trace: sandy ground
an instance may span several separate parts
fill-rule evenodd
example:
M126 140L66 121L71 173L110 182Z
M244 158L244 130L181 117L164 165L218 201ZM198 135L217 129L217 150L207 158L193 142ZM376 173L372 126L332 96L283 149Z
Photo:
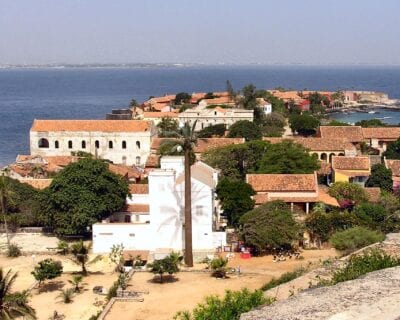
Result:
M277 263L274 263L271 256L253 258L248 260L243 260L237 255L230 261L229 267L241 267L241 275L232 277L224 280L220 280L213 278L207 273L182 272L177 275L178 281L170 283L159 284L150 282L154 275L149 273L139 272L135 273L130 282L130 290L138 290L149 291L149 295L144 295L144 302L116 302L107 316L105 320L157 320L172 319L175 313L180 310L191 310L199 303L203 301L204 297L213 294L222 295L226 289L239 290L245 287L252 290L259 288L273 277L277 277L283 273L289 271L302 267L307 267L311 263L315 266L319 265L322 260L336 256L335 250L307 250L302 253L304 260L289 260Z
M49 236L38 233L15 233L10 235L10 242L18 245L23 252L46 252L48 248L53 248L57 247L57 244L59 240L56 236ZM4 233L0 233L0 250L2 251L6 249L6 236Z
M105 303L105 297L92 293L93 287L99 285L109 288L116 279L118 274L112 272L113 268L106 257L87 267L91 274L83 279L84 290L73 297L73 302L69 304L64 304L58 296L61 289L66 289L72 287L68 280L72 278L72 272L76 272L81 269L67 257L56 255L36 255L33 257L30 255L11 259L0 255L0 266L6 271L11 268L13 272L18 272L18 276L12 290L24 290L29 288L35 281L31 273L33 267L37 262L46 258L51 258L62 261L65 273L62 276L51 281L47 281L42 287L41 292L37 289L32 289L30 300L30 304L36 311L38 319L42 320L46 320L52 315L55 310L60 314L64 315L66 319L76 320L81 319L85 320L89 319L91 315L95 314L101 309L101 305ZM91 260L96 256L92 255Z

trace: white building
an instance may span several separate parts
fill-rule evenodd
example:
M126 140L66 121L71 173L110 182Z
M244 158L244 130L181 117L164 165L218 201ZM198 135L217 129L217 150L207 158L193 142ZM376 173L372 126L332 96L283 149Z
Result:
M257 101L259 107L263 110L266 115L272 113L272 104L268 102L262 98L258 98Z
M211 109L189 109L182 112L178 114L178 118L181 125L187 123L192 124L197 120L195 131L199 131L206 127L218 124L225 124L227 129L234 123L241 120L253 121L254 117L254 113L253 110L230 108L215 107Z
M127 201L127 207L125 212L116 213L102 222L93 225L93 253L108 253L113 244L122 244L126 250L148 250L152 252L156 252L161 249L170 249L182 252L184 245L184 157L170 157L161 158L161 169L155 169L149 173L149 185L131 185L131 196ZM218 246L226 244L225 232L215 232L216 215L218 211L214 190L218 181L218 171L201 162L196 162L192 167L191 179L192 187L192 219L193 249L198 255L206 253L213 253Z
M76 152L81 151L90 153L100 158L109 160L116 164L135 165L144 165L150 152L151 138L153 131L153 126L150 121L130 120L34 120L30 133L30 149L31 155L50 156L70 156L72 152Z

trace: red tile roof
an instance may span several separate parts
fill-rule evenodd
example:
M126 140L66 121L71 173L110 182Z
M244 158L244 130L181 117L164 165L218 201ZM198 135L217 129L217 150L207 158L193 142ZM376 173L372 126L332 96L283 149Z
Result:
M308 192L317 191L317 180L315 174L246 174L246 180L252 187L256 192L275 192L279 191L286 192L293 192L306 191Z
M362 128L359 126L320 126L318 132L318 136L325 138L331 139L344 138L353 143L355 143L360 142L364 140Z
M375 128L362 128L362 131L364 138L368 139L397 140L400 136L400 127L379 127Z
M296 143L301 144L306 148L312 151L338 151L355 150L355 147L347 140L343 138L338 138L334 139L328 138L316 138L312 137L308 138L300 137L294 137L276 138L264 137L263 140L268 141L272 143L279 143L285 140L290 140Z
M129 179L135 178L136 179L140 179L142 176L141 172L135 167L132 167L124 165L109 164L109 170L116 174L120 175Z
M129 190L130 194L148 194L149 192L149 185L147 184L130 184L129 186Z
M59 131L86 132L141 132L150 131L151 125L151 121L137 120L39 120L35 119L32 126L31 131L34 132Z
M154 118L161 118L165 117L174 118L178 118L178 114L175 112L145 112L144 111L143 116L145 119Z
M379 202L380 198L381 190L379 187L367 187L369 188L364 188L367 193L368 193L369 197L369 201L371 202L375 202L375 203Z
M230 145L237 144L241 144L245 143L245 139L243 138L198 138L197 143L194 148L194 152L197 153L203 153L212 149L213 149Z
M137 213L148 213L149 211L149 205L147 204L133 204L129 205L126 205L124 208L124 209L126 212Z
M370 169L370 161L368 156L358 156L354 157L340 156L334 156L332 159L332 166L333 170L347 170L351 171L358 170L362 170L369 171Z

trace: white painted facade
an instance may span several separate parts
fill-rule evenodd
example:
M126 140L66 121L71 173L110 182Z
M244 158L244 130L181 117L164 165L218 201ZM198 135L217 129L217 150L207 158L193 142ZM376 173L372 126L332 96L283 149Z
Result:
M131 199L127 200L128 204L148 204L149 212L147 216L141 216L139 221L134 220L130 223L98 223L93 225L93 253L100 253L109 252L112 245L123 243L125 250L149 250L154 253L158 249L165 248L180 251L184 248L184 167L183 157L162 157L161 162L161 169L155 169L149 173L149 193L145 195L132 195ZM192 166L192 220L193 250L199 252L212 251L216 248L215 244L222 245L226 243L225 233L214 232L213 228L215 212L217 212L214 189L218 181L218 172L202 162L198 162Z
M76 130L36 130L35 123L30 132L30 151L31 155L50 156L70 156L72 152L76 152L81 151L91 153L99 158L109 160L116 164L144 166L150 153L152 131L151 129L140 131L109 131L101 131L101 126L94 131L82 129L82 131ZM102 120L98 122L108 121L125 122L124 120ZM126 120L130 122L136 120ZM97 120L88 120L92 122Z
M242 109L232 108L228 108L224 109L220 107L209 109L197 109L199 108L185 110L185 111L178 114L178 117L180 125L183 125L188 122L191 126L197 120L195 131L200 131L206 127L218 124L225 124L228 129L233 123L238 121L245 120L252 122L254 118L254 114L253 110Z

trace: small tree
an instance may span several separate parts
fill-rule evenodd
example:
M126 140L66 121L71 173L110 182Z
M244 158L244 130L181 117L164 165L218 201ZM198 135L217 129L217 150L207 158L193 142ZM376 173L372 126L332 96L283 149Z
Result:
M259 140L262 136L260 128L253 122L246 120L241 120L236 122L230 126L229 131L228 137L233 138L237 137L241 138L245 138L246 141L255 140Z
M179 125L177 120L170 117L163 117L159 123L158 122L157 127L159 131L158 135L160 136L158 137L178 137L179 135Z
M220 137L224 136L226 128L225 124L217 124L205 128L200 131L197 136L199 138L207 138L216 137L214 136Z
M58 261L54 261L53 259L46 259L39 262L31 273L38 282L39 280L39 288L41 284L41 283L46 280L50 280L58 277L62 274L63 270L62 262Z
M87 274L86 264L89 258L89 255L88 255L90 247L89 245L85 245L82 240L72 244L71 248L71 252L74 258L74 260L77 264L81 265L82 270L81 271L83 275Z
M57 296L66 304L68 304L72 302L72 298L74 293L74 290L70 288L68 289L66 289L60 290L60 294Z
M121 272L123 271L124 258L123 255L124 247L122 243L121 244L115 245L115 244L111 247L111 251L109 254L109 258L113 264L114 263L116 266L116 271Z
M247 245L253 247L259 252L269 249L291 246L294 241L299 239L300 227L295 220L290 210L286 204L280 201L273 201L256 208L242 216L240 220L242 226L241 237Z
M174 102L176 105L180 105L185 103L189 103L191 98L191 95L186 92L181 92L177 94L176 94Z
M81 288L81 284L83 280L83 279L82 275L74 275L71 280L70 278L68 281L72 286L73 284L73 289L75 293L76 293L80 292Z
M290 127L292 131L304 136L314 135L316 133L316 129L319 125L320 124L318 119L317 119L311 115L307 114L303 114L299 115L295 114L291 116L290 115L289 121Z
M365 190L359 185L354 183L342 182L335 182L329 189L329 194L335 198L339 201L339 203L349 202L353 205L359 204L359 203L367 201L369 197Z
M385 165L381 164L376 164L372 166L371 171L371 175L367 181L366 184L367 187L378 187L385 191L389 191L389 192L393 190L393 184L392 173L391 169L386 168Z
M118 278L117 283L118 281L118 286L121 287L122 290L126 290L127 286L128 286L128 282L129 278L128 279L128 274L124 272L125 273L121 273Z
M217 278L225 278L226 276L226 268L228 261L228 260L222 257L221 257L213 259L210 263L210 266L213 271L212 276L216 277Z
M66 241L62 240L60 240L57 244L57 248L59 253L63 255L66 255L68 253L69 249L68 243Z
M400 159L400 139L397 140L388 144L386 151L382 155L388 159Z
M169 273L167 274L172 275L175 273L179 272L179 265L183 259L184 258L177 253L173 252L170 255L164 258L159 260L155 260L153 263L149 264L149 266L154 274L158 274L160 277L160 282L163 283L163 274L165 273Z

